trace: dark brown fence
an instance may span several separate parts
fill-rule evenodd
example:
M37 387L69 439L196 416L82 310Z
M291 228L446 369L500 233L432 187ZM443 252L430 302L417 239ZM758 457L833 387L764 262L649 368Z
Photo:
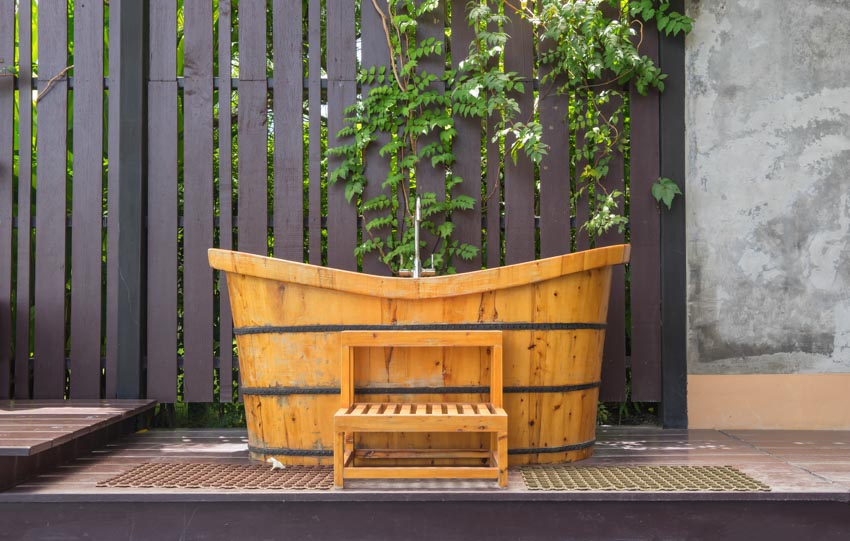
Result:
M69 12L64 2L38 3L38 58L32 58L31 3L0 0L0 397L111 397L125 395L118 374L128 362L122 328L141 330L142 392L163 402L233 401L238 377L227 294L222 279L207 267L206 248L216 246L357 270L354 251L363 222L337 186L325 186L327 145L334 146L344 110L358 95L356 67L386 63L386 40L372 2L297 0L183 0L149 0L145 129L133 133L121 87L129 56L119 20L122 2L76 2L69 36ZM570 136L566 119L569 97L544 96L539 113L551 151L537 171L527 159L505 160L480 121L458 118L455 173L465 179L458 192L478 200L475 211L454 216L458 240L487 250L471 261L456 261L459 272L546 257L588 247L576 226L586 215L581 206L570 219ZM605 351L602 399L624 400L630 360L632 400L657 401L661 399L659 213L649 187L659 177L659 96L631 94L631 154L611 163L608 186L622 189L625 172L629 173L631 214L629 235L608 234L597 244L632 242L633 263L615 273ZM139 224L120 202L128 149L141 140L147 158L141 163L146 216ZM535 41L528 23L514 16L504 66L531 80L535 70ZM467 0L451 0L451 8L421 27L423 34L453 40L452 49L464 51L473 34L462 14ZM127 311L119 262L122 250L132 250L134 239L147 249L140 287L142 310ZM428 192L445 190L442 175L427 171L417 180ZM657 58L658 36L646 26L642 51ZM387 273L386 268L372 256L360 263L364 272ZM530 111L535 96L530 91L519 100L522 108ZM445 68L446 59L431 59L430 72ZM15 19L21 40L15 63ZM385 164L376 163L371 172L381 178Z

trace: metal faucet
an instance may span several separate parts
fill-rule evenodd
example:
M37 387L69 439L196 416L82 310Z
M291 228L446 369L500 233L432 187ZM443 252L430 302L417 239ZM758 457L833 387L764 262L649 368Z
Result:
M420 235L421 213L421 201L418 195L415 200L414 229L415 254L413 264L413 269L399 269L399 276L418 278L422 276L433 276L437 273L434 267L434 257L432 253L431 258L431 268L423 268L420 256ZM404 262L402 257L402 266Z

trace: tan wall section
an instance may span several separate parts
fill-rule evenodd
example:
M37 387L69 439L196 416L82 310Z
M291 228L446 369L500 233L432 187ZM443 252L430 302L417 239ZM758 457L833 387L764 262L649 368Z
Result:
M750 375L689 375L688 380L688 408L689 428L746 429L850 429L850 374L807 374L771 375L754 374Z

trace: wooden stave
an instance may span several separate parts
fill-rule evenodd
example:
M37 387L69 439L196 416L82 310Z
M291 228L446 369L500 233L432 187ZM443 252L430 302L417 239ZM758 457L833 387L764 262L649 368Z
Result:
M610 266L559 277L542 282L513 288L509 291L493 292L439 299L384 299L294 284L281 284L272 280L228 273L228 282L234 307L234 318L237 329L254 325L283 325L294 322L300 325L350 321L381 323L434 323L444 320L447 313L468 323L477 323L480 319L507 323L533 319L540 323L554 323L559 306L542 313L538 306L554 291L575 289L565 282L579 282L578 289L595 289L598 302L592 303L596 308L585 308L583 319L599 323L605 321L610 280ZM560 405L561 417L570 418L569 426L578 433L574 435L563 434L561 430L543 427L555 421L542 421L540 417L530 417L529 411L545 409L559 400L543 393L528 393L523 396L506 394L506 406L511 424L509 441L512 450L540 447L554 447L592 442L595 434L597 389L580 391L579 398L565 397L578 403L578 407ZM327 418L327 427L338 404L337 396L329 395L316 400L314 404L306 404L303 398L294 401L300 405L293 411L319 409L320 415L297 420L279 398L245 397L252 448L292 449L296 453L299 448L288 446L289 439L255 437L264 432L263 426L275 426L276 418L290 419L281 430L274 430L270 433L287 435L297 431L301 437L300 448L307 452L330 450L332 441L329 427L323 433L318 418ZM543 382L548 384L573 385L597 381L601 367L601 345L604 340L604 330L585 329L572 331L546 331L545 335L532 331L506 331L506 358L521 356L523 342L530 345L555 333L593 333L596 337L586 369L591 375L584 374L580 380L573 379ZM592 454L592 445L581 449L551 453L511 454L511 464L581 460ZM358 310L320 311L315 318L305 318L303 307L291 300L300 296L320 297L316 302L324 306L330 298L347 297ZM336 333L329 333L323 337L326 384L338 386L338 340L333 338ZM254 360L250 343L259 335L238 335L243 385L249 387L262 382L252 379ZM528 383L538 377L506 364L504 384L508 387ZM267 456L276 456L286 463L330 463L327 456L284 456L276 454L251 453L254 458L263 459ZM239 302L249 298L264 298L265 316L258 318L237 308ZM529 295L536 300L529 303L526 310L499 310L499 296L507 297L500 304L513 305L515 301ZM430 445L441 439L432 435L415 438L408 442L412 446ZM473 434L464 445L472 447L481 446ZM286 335L290 345L297 343L296 332ZM481 395L461 396L457 399L481 400ZM406 396L384 395L383 400L395 400ZM469 311L470 305L476 308L473 320ZM562 300L553 304L562 305L569 295L563 295ZM296 344L296 351L311 351ZM396 436L395 441L387 440L387 444L398 443L401 438ZM316 337L310 332L307 341L315 341ZM312 434L307 443L303 442L305 434ZM360 355L375 356L375 352L370 351ZM315 375L316 370L300 372ZM263 416L256 413L258 409L267 413ZM380 314L370 319L367 314ZM433 401L441 400L440 396L434 396ZM530 422L531 430L523 426ZM271 413L276 408L281 408L279 412ZM285 314L296 314L294 318Z

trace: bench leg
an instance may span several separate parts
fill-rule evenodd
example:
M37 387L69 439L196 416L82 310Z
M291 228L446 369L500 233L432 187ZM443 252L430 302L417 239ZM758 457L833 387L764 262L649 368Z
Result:
M344 484L343 472L344 466L345 445L344 444L345 432L336 432L334 436L334 451L333 455L334 469L334 486L338 488L343 488Z
M507 431L502 432L498 432L496 436L497 441L496 446L498 458L498 464L497 465L499 469L498 480L498 485L501 487L507 487L508 481L508 442Z

